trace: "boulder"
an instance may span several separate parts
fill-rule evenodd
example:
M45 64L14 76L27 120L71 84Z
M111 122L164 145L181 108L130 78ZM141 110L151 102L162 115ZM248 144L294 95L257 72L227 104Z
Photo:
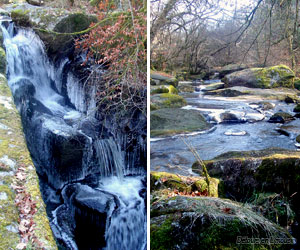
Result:
M226 75L230 74L234 72L243 70L247 68L247 66L242 64L230 64L228 65L227 65L218 69L219 75L218 77L221 79Z
M197 131L205 130L211 128L211 126L199 112L194 110L187 110L175 108L169 108L165 109L161 109L152 111L150 116L151 122L151 136L155 137L156 136L170 135L174 134L185 133L199 130Z
M40 6L44 5L44 1L40 0L25 0L30 4L36 6Z
M211 160L205 162L210 175L211 176L220 179L224 184L226 196L233 197L238 200L246 200L250 198L254 192L267 192L282 193L286 196L289 196L296 192L299 192L300 181L298 170L300 166L300 153L296 151L286 150L279 148L270 148L270 149L251 151L234 151L225 153ZM198 172L200 168L199 164L195 162L192 167L193 171ZM292 200L297 201L298 194Z
M284 112L278 112L276 113L270 117L270 118L268 122L275 123L284 123L289 122L295 119L292 115L289 114Z
M269 88L284 87L291 88L294 86L293 82L295 75L293 71L288 67L284 65L275 66L266 68L253 68L247 69L229 74L224 77L224 80L226 84L226 87L239 86L243 86L253 88Z
M186 105L186 102L184 98L183 97L176 94L166 93L162 93L164 94L156 94L151 96L151 102L154 106L155 104L157 108L178 108L182 107Z
M172 85L159 85L157 86L151 86L150 90L150 94L158 94L165 93L176 94L176 95L178 94L178 90Z
M284 244L280 243L272 245L275 249L290 249L293 242L292 238L288 232L284 229L255 212L247 205L223 199L207 197L196 197L176 196L170 198L158 197L153 200L151 208L151 224L150 228L151 244L151 249L239 249L239 243L242 243L244 239L257 238L270 238L270 235L275 238L280 238L289 242L290 244ZM269 247L267 243L255 244L256 249L264 249ZM242 249L252 249L253 245L249 244Z

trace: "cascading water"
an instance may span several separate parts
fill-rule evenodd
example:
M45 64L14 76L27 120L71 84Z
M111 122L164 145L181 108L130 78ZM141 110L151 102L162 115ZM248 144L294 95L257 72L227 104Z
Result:
M6 22L2 28L7 57L7 65L8 82L21 115L27 143L39 176L41 189L47 208L53 232L60 247L68 249L105 249L109 250L120 249L141 250L146 248L145 168L136 166L140 155L146 152L141 138L136 139L141 146L129 153L125 135L114 135L95 118L95 87L84 88L72 72L64 70L70 62L65 57L56 68L46 56L43 43L33 31L17 28L11 23ZM90 96L87 102L86 94Z

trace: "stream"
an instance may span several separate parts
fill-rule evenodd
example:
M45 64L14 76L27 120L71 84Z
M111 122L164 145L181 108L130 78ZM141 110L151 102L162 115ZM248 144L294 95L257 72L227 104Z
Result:
M176 173L184 175L196 175L192 172L191 167L195 159L193 155L186 146L182 140L182 135L195 148L203 160L209 160L223 153L231 151L238 151L259 150L274 147L296 150L295 141L296 136L300 134L300 120L298 119L283 125L288 125L289 136L279 133L281 124L268 122L269 118L276 112L286 112L294 115L293 109L296 105L274 100L266 100L274 107L273 109L265 110L260 107L260 102L265 100L235 98L206 95L201 91L192 93L182 93L188 104L181 109L191 109L199 111L213 127L207 131L197 132L193 132L188 134L171 136L162 138L151 138L151 171L164 171ZM221 113L232 113L237 119L232 122L222 122ZM212 81L205 81L204 84L199 86L198 89L202 89Z
M15 103L20 113L27 144L39 177L41 192L46 205L52 230L60 249L74 249L141 250L146 249L146 161L146 138L137 133L134 141L131 134L107 127L98 119L95 99L96 91L94 86L83 86L72 70L72 61L68 58L63 58L55 65L48 59L43 43L32 30L15 27L13 23L6 21L2 23L2 28L7 58L7 71L8 83L12 91Z

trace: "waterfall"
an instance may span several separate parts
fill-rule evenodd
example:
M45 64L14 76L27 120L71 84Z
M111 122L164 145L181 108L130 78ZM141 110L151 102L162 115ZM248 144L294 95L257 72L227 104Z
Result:
M32 156L40 181L41 191L46 204L52 230L57 240L59 247L69 249L105 249L110 250L119 249L142 250L146 248L146 240L145 173L142 166L136 166L139 158L146 150L142 140L138 137L134 145L128 146L125 133L119 132L121 136L110 132L96 117L96 86L84 86L71 70L69 59L63 58L56 67L48 58L43 43L31 29L22 29L7 23L1 25L7 57L7 69L8 83L12 91L17 108L20 112L28 148Z

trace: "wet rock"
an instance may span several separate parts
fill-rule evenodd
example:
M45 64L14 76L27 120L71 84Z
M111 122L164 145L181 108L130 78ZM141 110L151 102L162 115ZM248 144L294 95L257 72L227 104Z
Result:
M44 1L40 0L25 0L30 4L36 6L42 6L44 3Z
M297 96L293 96L289 95L283 100L288 104L297 103L298 101L298 97Z
M168 109L162 109L156 110L151 112L151 136L159 136L177 134L181 133L185 133L199 130L205 130L210 128L211 126L198 111L192 110L187 110L172 108Z
M289 122L295 119L293 116L287 113L283 112L278 112L276 113L270 118L268 122L275 123L284 123Z
M226 88L227 89L223 89L214 91L209 91L205 92L205 95L216 95L224 97L235 97L247 94L247 93L242 92L238 90Z
M220 118L222 123L237 123L242 122L242 119L241 118L237 116L238 115L233 113L227 112L223 113L220 116Z
M235 72L225 76L224 80L226 84L226 87L238 86L242 86L254 88L271 88L282 87L293 88L293 80L295 76L294 72L288 67L284 65L275 66L266 68L254 68L246 69L241 71Z

